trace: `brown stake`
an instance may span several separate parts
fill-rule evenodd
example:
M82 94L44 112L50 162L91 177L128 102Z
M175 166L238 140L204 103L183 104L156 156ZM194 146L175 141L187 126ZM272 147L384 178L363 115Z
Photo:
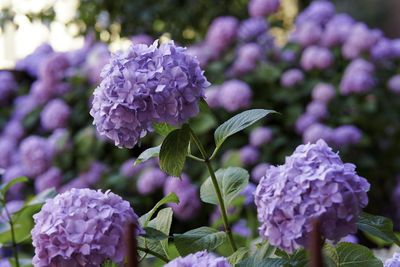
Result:
M322 254L322 242L318 220L318 218L314 218L312 222L313 228L309 241L310 253L310 267L323 267Z
M125 267L138 267L137 242L135 237L136 227L136 225L135 224L129 224L126 228L126 234L124 237L125 249L125 253L127 260L127 264L126 262Z

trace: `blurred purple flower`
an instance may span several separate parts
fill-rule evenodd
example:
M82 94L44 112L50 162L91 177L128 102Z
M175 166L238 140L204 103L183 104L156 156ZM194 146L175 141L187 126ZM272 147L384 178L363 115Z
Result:
M268 31L269 26L267 22L264 18L250 18L241 22L238 29L237 34L237 35L240 40L248 42L249 41L253 41L257 39L262 35L268 34L267 33L267 29Z
M10 182L15 179L23 176L27 176L27 171L20 164L16 164L7 168L4 173L2 177L2 183L6 183ZM9 189L7 193L7 199L23 199L23 193L22 191L25 185L25 183L18 183L9 188Z
M243 166L255 165L254 164L258 161L260 157L260 153L258 149L257 148L250 145L249 145L242 147L239 151L240 156Z
M133 45L140 44L151 45L154 41L152 37L146 34L139 34L137 35L131 36L130 39Z
M327 109L327 107L325 103L321 101L314 100L307 105L306 109L306 113L309 114L317 119L317 120L322 119L329 117L329 113Z
M70 150L72 145L69 137L69 133L67 129L63 128L59 128L55 130L54 130L52 134L48 137L47 141L51 150L53 155L56 155L66 151Z
M305 47L316 44L318 43L321 37L322 33L322 29L320 25L314 22L310 21L304 23L297 26L296 29L291 38L291 40L296 42L300 44L301 46Z
M76 189L80 189L87 188L90 186L84 180L79 177L78 177L69 181L69 182L62 186L57 190L59 194L60 193L63 193L68 191L74 188Z
M256 18L265 16L265 15L274 13L278 11L280 4L280 0L250 0L249 4L248 5L248 11L251 17Z
M17 97L14 101L14 108L12 116L12 119L15 120L22 121L25 117L27 115L36 108L37 108L39 104L38 103L32 95L25 95Z
M43 173L51 167L52 163L52 152L47 142L44 138L37 136L32 135L22 140L19 149L23 166L27 170L29 177L36 177Z
M245 188L239 195L241 196L245 196L245 199L243 204L246 206L250 206L250 205L254 204L254 194L256 189L256 185L253 183L249 182Z
M332 19L327 22L325 29L321 37L321 44L325 46L330 47L343 44L347 39L350 33L351 27L354 23L354 21L349 15L345 14L336 14Z
M38 105L42 105L49 101L51 99L57 96L58 92L57 85L46 80L37 80L33 83L32 83L30 91L30 95Z
M88 189L73 189L57 196L53 199L48 199L41 209L41 211L33 216L35 225L31 232L33 244L35 248L35 255L32 261L35 266L98 266L108 259L118 264L122 264L124 260L124 247L123 236L125 232L125 227L132 222L136 227L136 232L134 238L138 233L143 231L140 227L138 221L138 217L131 208L129 202L125 201L117 195L109 191L104 193Z
M47 103L45 107L43 109L40 115L41 123L44 129L51 131L52 131L59 128L65 128L68 124L68 119L71 112L70 108L63 100L59 99L54 99Z
M333 85L326 83L318 83L313 89L312 93L312 97L314 101L320 101L326 103L330 102L335 96L335 89L333 86Z
M100 83L102 79L100 75L101 71L105 65L109 62L110 58L110 53L106 44L102 43L96 43L92 48L89 53L83 69L84 74L88 76L89 80L92 84L98 84Z
M400 75L396 75L392 76L388 82L387 87L388 85L388 87L392 92L399 93L400 95Z
M54 52L48 56L42 61L40 66L39 67L39 79L41 80L48 81L51 85L60 81L65 77L66 71L70 66L68 58L66 53L56 52Z
M304 79L304 75L302 71L298 69L289 69L282 74L280 81L281 85L285 87L291 87L303 81Z
M15 163L15 157L18 152L17 147L16 141L8 137L0 137L0 168L6 168L10 166Z
M350 59L354 59L360 56L361 53L369 51L378 41L381 38L382 34L379 30L372 30L367 27L365 23L355 23L352 27L349 34L347 39L342 48L342 53L345 58Z
M22 124L19 120L14 119L10 119L12 120L8 121L3 130L2 135L7 138L11 139L15 141L19 141L25 134L25 130Z
M0 71L0 105L8 105L11 97L13 93L17 90L17 84L11 71Z
M25 71L30 75L34 77L38 76L39 69L46 57L53 53L53 51L52 47L48 44L45 43L37 47L33 53L18 61L15 68L17 70Z
M208 253L205 249L204 251L200 251L195 253L196 254L190 254L182 258L181 256L172 260L163 266L166 267L184 267L188 266L211 267L231 267L226 258L222 257L218 257L214 254L212 253Z
M303 134L303 143L315 143L320 139L321 139L329 143L332 141L333 135L333 130L330 128L322 124L318 123L314 123L305 130Z
M176 47L173 42L164 43L157 47L156 41L152 46L140 45L131 46L128 50L119 53L113 56L110 63L104 67L102 74L103 80L99 87L95 88L93 103L90 113L93 117L99 133L106 136L114 141L116 146L131 148L152 129L153 122L164 122L176 126L186 122L189 118L199 114L198 102L204 95L204 88L209 85L196 59L184 53L184 48Z
M233 232L242 236L246 237L250 237L251 233L251 229L246 225L246 220L244 219L240 219L238 222L232 225L232 232Z
M384 264L384 267L399 267L400 265L400 253L396 253L398 252L394 253L393 257L391 258L386 260Z
M318 24L322 26L326 24L335 14L335 8L333 4L331 2L327 1L314 1L298 15L296 19L296 23L297 25L306 23L311 21Z
M314 68L320 69L324 69L328 68L333 64L334 60L333 56L330 50L326 48L322 47L314 46L309 46L303 51L302 56L300 62L302 68L308 71Z
M254 146L255 147L260 147L268 143L272 140L273 134L271 130L267 127L259 127L255 129L250 133L249 140L250 145Z
M266 175L267 170L268 170L271 165L267 163L261 163L257 165L256 165L251 172L251 179L258 184L261 178Z
M205 90L205 99L210 108L215 108L220 106L219 99L220 86L211 86Z
M358 215L368 202L368 198L366 192L370 186L367 180L357 175L353 164L343 163L337 153L333 152L322 139L315 144L300 145L291 156L286 158L284 165L272 166L261 180L255 194L255 201L257 208L258 219L261 224L259 231L262 237L268 239L269 243L291 254L300 245L307 247L308 236L312 229L311 219L318 217L321 225L321 233L325 238L336 241L349 234L357 232Z
M158 189L162 188L167 178L167 175L160 169L156 167L151 167L146 169L145 169L141 175L139 177L137 181L137 189L140 195L145 195L154 193Z
M209 27L206 37L205 41L206 45L214 49L220 53L227 49L230 44L234 41L239 22L235 17L231 16L224 16L215 18Z
M243 108L249 108L251 104L252 92L250 88L245 82L235 79L225 81L221 86L218 96L218 101L222 107L231 112L236 111Z
M389 60L393 58L395 56L392 44L392 40L390 40L386 38L381 38L371 49L371 55L373 59L377 61L382 60Z
M305 114L300 115L296 122L295 126L296 132L300 134L304 133L305 130L317 121L317 120L313 115L305 113Z
M339 147L341 147L350 144L358 144L360 141L362 137L362 132L356 127L352 125L342 125L333 130L332 136L332 140L335 145Z
M97 161L94 161L91 165L88 171L87 171L83 173L79 174L79 178L85 182L89 186L94 184L98 182L101 178L104 173L107 172L108 168L102 163Z
M362 93L371 90L375 83L372 74L374 70L374 66L370 63L362 59L356 59L351 62L347 67L340 83L340 89L341 93L345 95L353 93Z
M58 189L61 184L62 184L63 176L61 172L58 168L54 167L52 167L45 172L37 177L36 177L34 185L35 187L35 193L39 193L47 189L52 188Z

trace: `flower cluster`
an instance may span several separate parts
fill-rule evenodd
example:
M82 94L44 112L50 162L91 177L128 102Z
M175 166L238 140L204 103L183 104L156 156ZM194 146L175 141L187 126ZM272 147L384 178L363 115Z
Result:
M22 141L19 148L21 157L21 161L29 176L35 177L43 173L51 167L52 161L52 155L51 150L48 145L47 140L41 137L37 136L29 136Z
M306 246L308 236L312 229L311 219L319 218L322 235L328 239L338 241L342 237L357 231L356 223L361 209L367 205L368 200L366 192L369 188L368 181L356 174L354 165L342 162L339 156L332 151L322 139L315 144L300 145L291 156L286 158L284 165L270 167L256 189L255 200L259 220L261 224L259 231L261 236L267 239L273 245L290 253L301 245Z
M175 267L190 266L213 267L231 267L226 258L217 256L204 250L205 251L201 251L194 253L196 254L190 254L184 257L179 257L171 261L165 265L163 266L166 267Z
M3 105L8 104L10 98L14 91L16 90L17 86L12 73L8 71L0 71L0 104Z
M59 99L54 99L47 103L41 113L41 123L44 129L51 131L52 131L59 128L63 128L67 126L70 113L70 108L63 100Z
M102 75L104 79L94 93L93 105L90 113L93 117L99 133L113 140L118 147L132 148L147 132L152 130L152 122L166 122L172 125L177 126L185 122L191 117L198 114L198 102L204 95L204 88L209 85L200 68L197 60L191 56L184 53L184 48L176 47L173 42L164 43L157 47L157 41L153 45L149 46L139 44L132 46L124 52L120 52L112 57L110 63L103 68Z
M35 253L33 260L34 266L98 266L108 259L116 263L121 264L124 258L124 242L122 242L124 233L124 228L127 224L132 223L136 226L136 234L142 231L139 225L137 216L132 209L127 201L122 200L122 198L108 191L104 193L88 189L71 189L71 190L46 201L40 212L34 215L34 219L35 225L31 232Z

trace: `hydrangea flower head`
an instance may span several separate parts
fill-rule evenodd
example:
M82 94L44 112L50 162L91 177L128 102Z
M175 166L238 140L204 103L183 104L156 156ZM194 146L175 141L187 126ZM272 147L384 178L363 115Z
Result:
M393 257L385 261L384 266L385 267L396 267L400 266L400 253L394 253Z
M59 99L54 99L47 103L45 107L43 109L40 115L41 123L44 129L52 131L59 128L64 128L66 127L68 123L68 119L71 112L70 108L63 100Z
M248 5L248 11L251 17L260 17L277 12L278 9L280 5L280 0L251 0Z
M6 124L3 130L3 133L2 133L4 137L9 138L15 141L19 141L25 134L25 130L20 120L12 119Z
M27 171L29 176L35 177L43 173L51 167L52 161L52 156L51 149L45 139L41 137L37 136L29 136L22 141L19 148L22 162L23 165Z
M327 107L325 103L321 101L316 101L314 100L307 105L306 109L306 113L311 115L315 117L317 119L327 118L329 115L329 113Z
M325 69L331 66L334 60L333 56L330 50L326 48L322 47L314 46L309 46L303 51L302 56L300 62L302 68L308 71L314 68L321 69Z
M322 34L322 30L321 26L311 21L310 22L306 22L298 26L297 27L295 32L293 33L292 38L294 41L305 47L318 43L320 39Z
M94 123L97 127L98 132L114 141L116 146L131 148L138 142L140 138L146 135L147 131L151 131L153 122L165 122L172 125L177 126L185 122L199 113L198 102L204 95L204 88L209 85L200 68L197 60L184 52L184 48L175 46L173 42L164 43L157 47L157 41L151 46L140 44L132 46L127 50L113 55L109 64L105 66L102 72L103 82L95 89L93 103L90 113L94 118Z
M60 170L61 169L55 168L57 167L53 167L48 170L42 174L35 178L35 189L36 193L39 193L49 188L54 188L58 189L61 184L62 184L63 176Z
M326 103L327 103L333 99L335 95L335 89L331 84L325 83L319 83L313 88L312 95L313 100L320 101Z
M265 176L267 171L271 165L267 163L260 163L253 168L251 172L251 176L250 176L252 180L258 184L262 177Z
M134 44L142 44L151 45L154 41L152 37L146 34L140 34L132 36L131 35L130 39L133 45Z
M321 139L329 143L332 141L333 135L333 130L327 126L320 123L314 123L305 130L302 137L303 137L303 143L314 143Z
M333 4L329 1L321 0L323 1L314 1L297 16L296 20L296 24L302 24L307 22L312 21L322 26L325 25L328 20L334 16L335 12L335 8Z
M212 253L208 253L205 249L204 251L200 251L195 253L196 254L190 254L182 258L181 256L171 261L165 265L163 266L166 267L184 267L188 266L211 267L231 267L226 258L222 257L219 257Z
M136 234L141 231L138 221L138 217L131 208L129 202L123 200L117 195L108 191L104 193L98 191L87 189L72 189L64 193L58 195L53 199L48 199L41 209L41 211L33 216L35 225L31 232L35 253L32 263L36 266L98 266L107 259L120 264L123 262L124 256L123 254L124 250L122 241L124 233L124 227L129 223L136 225Z
M260 153L258 149L257 148L250 145L246 145L239 150L239 154L241 159L242 164L245 166L256 164L260 157Z
M273 134L271 130L267 127L258 127L251 132L249 138L249 142L252 146L256 147L260 147L268 143L272 140Z
M8 102L10 98L13 93L17 88L17 84L14 79L14 77L12 73L8 71L0 71L0 104L5 105L3 104L8 104Z
M251 105L252 92L250 87L244 82L236 79L232 79L224 82L220 88L218 96L218 101L222 107L231 112L235 111L242 108L247 108Z
M387 85L389 89L393 92L400 94L400 75L394 75L394 76L389 79L391 80L389 80Z
M332 139L333 143L338 146L340 147L349 144L358 144L363 136L361 131L356 126L352 125L342 125L333 130Z
M48 56L53 53L53 49L52 48L49 44L45 43L37 47L33 53L22 59L17 62L16 65L15 69L18 70L24 70L30 75L37 78L39 70L42 63L47 57Z
M145 195L150 194L154 192L158 189L162 187L167 178L167 175L160 169L156 167L153 167L146 169L140 176L137 182L137 188L139 193L143 195Z
M356 233L357 227L358 215L368 202L368 198L366 192L370 186L367 180L357 175L354 164L342 162L338 154L334 153L331 149L322 139L315 144L300 145L291 156L287 157L284 165L276 166L271 166L266 174L261 180L256 190L255 201L257 207L258 219L261 224L259 228L260 236L267 239L273 245L290 253L301 245L307 246L307 239L312 229L311 219L318 218L321 226L321 234L328 239L336 241L350 233Z
M13 139L6 137L0 137L0 168L6 168L10 166L14 163L14 157L17 153L17 148L16 143Z
M209 27L207 34L205 42L206 42L207 46L211 47L220 53L227 49L230 44L234 41L239 23L235 17L231 16L224 16L215 18Z
M326 23L325 29L321 38L321 44L325 46L329 47L342 44L347 40L350 31L354 21L349 15L345 14L337 14L331 19Z
M317 118L311 114L305 113L304 114L300 115L296 121L295 128L297 133L301 134L304 133L305 130L317 121Z
M238 29L237 34L238 38L243 41L252 41L256 39L261 35L267 34L268 26L269 28L268 24L264 18L249 18L249 19L242 21Z
M286 87L290 87L295 85L303 81L304 79L304 75L302 71L298 69L289 69L282 74L280 81L281 85Z

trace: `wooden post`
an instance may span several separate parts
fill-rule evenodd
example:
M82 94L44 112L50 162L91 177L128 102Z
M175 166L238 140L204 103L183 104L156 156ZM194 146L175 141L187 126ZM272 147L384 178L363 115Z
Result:
M132 223L126 226L126 234L124 237L125 249L125 253L127 260L127 264L126 262L125 267L138 267L138 260L137 247L136 236L135 234L137 230L135 224Z
M319 223L318 217L312 220L313 229L309 238L310 258L310 267L323 267L322 252L322 242Z

